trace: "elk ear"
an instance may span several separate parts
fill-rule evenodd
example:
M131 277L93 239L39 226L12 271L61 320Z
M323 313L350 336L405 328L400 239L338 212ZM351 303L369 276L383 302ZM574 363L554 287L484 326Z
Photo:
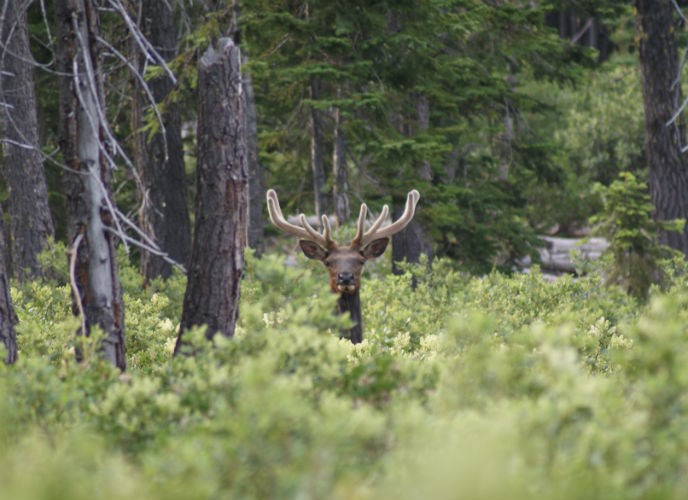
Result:
M381 256L385 251L390 240L387 236L373 241L364 247L361 252L366 259L375 258Z
M319 245L312 241L306 240L300 240L299 244L302 250L306 257L322 261L327 257L327 251L320 247Z

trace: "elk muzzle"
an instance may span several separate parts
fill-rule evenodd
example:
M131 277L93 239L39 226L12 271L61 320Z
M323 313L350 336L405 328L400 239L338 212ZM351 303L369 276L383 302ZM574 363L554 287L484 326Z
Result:
M322 261L327 268L329 273L331 290L334 292L344 294L356 294L360 285L360 279L362 270L366 259L358 252L354 250L339 248L329 253L327 257Z
M355 276L353 272L347 271L337 272L336 287L338 292L343 293L348 293L350 294L355 292L357 287L357 281Z

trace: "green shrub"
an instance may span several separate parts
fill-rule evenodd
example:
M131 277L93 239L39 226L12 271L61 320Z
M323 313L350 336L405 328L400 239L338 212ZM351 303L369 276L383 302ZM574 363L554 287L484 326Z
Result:
M676 262L665 292L657 290L645 306L615 287L604 287L598 275L547 282L537 270L528 275L468 277L440 259L429 268L411 266L405 276L390 275L381 265L369 267L363 286L364 342L355 346L338 336L349 320L332 316L335 298L328 290L323 269L300 258L291 266L270 255L260 260L249 257L242 287L241 319L235 338L206 341L200 328L187 333L195 356L171 357L183 284L181 276L145 289L124 262L127 317L129 370L122 375L98 358L96 338L79 340L86 357L80 364L74 358L76 320L70 316L68 289L53 282L28 284L13 290L20 326L20 360L15 366L0 365L0 476L3 497L20 499L55 498L331 498L335 499L420 498L619 498L682 498L687 486L685 452L688 443L687 294L681 267Z
M608 284L617 284L634 297L645 301L652 283L663 284L661 262L676 255L671 248L659 243L660 231L681 231L686 221L655 221L652 217L653 207L646 184L640 181L632 173L624 172L608 187L597 184L596 189L602 196L604 207L601 213L591 219L596 226L595 231L609 240L609 246L604 252L611 257L607 270L606 280Z

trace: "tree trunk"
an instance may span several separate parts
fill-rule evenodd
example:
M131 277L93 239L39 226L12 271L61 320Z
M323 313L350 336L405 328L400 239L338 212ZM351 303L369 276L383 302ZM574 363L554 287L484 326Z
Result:
M245 102L242 94L239 50L229 38L220 38L215 48L210 47L199 62L198 92L199 98L196 224L181 322L181 330L174 351L179 352L184 331L194 326L206 325L206 338L211 339L217 331L228 337L233 337L238 311L247 223L247 158L245 140Z
M146 132L137 133L138 151L138 166L142 183L140 222L142 230L154 240L160 249L176 262L186 265L190 256L191 234L182 139L180 113L176 103L167 102L161 115L164 128L149 138ZM170 61L177 53L177 32L170 4L167 0L147 0L142 3L141 24L144 35L166 61ZM141 257L141 271L147 280L160 276L166 278L172 274L172 265L156 255L143 251ZM162 102L173 89L174 84L166 74L148 81L148 85L156 103ZM140 91L137 96L138 111L136 115L138 119L137 129L141 128L145 108L151 104L149 99Z
M602 62L607 59L615 48L614 44L610 39L604 25L596 18L591 18L584 15L584 11L581 12L582 17L577 13L575 9L569 8L550 11L545 17L545 21L546 25L557 29L560 37L567 39L578 44L596 48L598 51L598 62Z
M54 228L48 203L47 187L39 141L32 57L30 52L26 11L30 2L22 0L14 2L4 2L0 19L2 23L2 55L0 73L5 139L3 143L4 173L9 193L9 238L11 249L11 272L16 279L23 280L38 276L41 272L38 257L48 238L54 236Z
M415 217L404 230L392 236L392 271L396 274L402 274L403 272L397 263L402 261L406 261L412 263L418 263L422 254L427 255L431 260L432 256L432 248L430 240L421 225ZM404 204L400 201L395 203L392 212L393 220L397 220L403 214Z
M58 68L60 72L60 146L65 164L71 169L64 176L70 240L77 246L74 277L79 295L74 298L73 311L84 313L82 334L89 335L93 326L101 328L106 336L100 348L102 356L120 369L125 370L124 319L122 295L115 255L115 242L110 226L111 214L106 205L111 202L109 169L102 160L100 147L101 123L97 107L102 105L102 84L99 80L100 60L94 43L98 36L99 26L98 12L91 0L58 0L56 4L57 32L59 41Z
M669 220L688 217L688 162L680 150L685 138L682 121L678 121L674 124L667 126L681 102L680 82L676 80L680 70L675 32L677 28L674 18L674 7L671 0L654 1L646 0L636 0L636 31L639 42L639 56L645 115L645 150L649 173L649 186L657 220ZM664 232L660 235L661 242L688 255L688 225L682 233Z
M320 216L326 214L328 209L327 196L325 189L326 180L324 164L324 157L322 112L314 107L311 107L311 142L310 159L313 178L313 184L316 215ZM317 78L311 76L310 83L311 100L315 101L320 98L320 84Z
M13 309L10 296L9 281L5 258L7 249L4 233L2 209L0 205L0 341L5 347L5 355L4 360L6 364L11 364L15 362L17 356L16 335L14 327L17 322L17 318Z
M392 236L392 270L396 275L403 272L396 263L404 260L411 263L419 263L421 254L426 254L430 260L432 256L432 244L416 216L404 230ZM418 132L428 130L430 123L429 117L430 115L429 102L426 96L419 94L414 97L416 102L416 126ZM430 163L424 160L419 167L418 174L419 178L429 183L432 179L432 171ZM397 220L402 215L404 206L404 199L394 203L392 211L393 220ZM415 131L408 131L408 135L413 135Z
M346 164L346 143L341 124L341 110L336 106L333 113L334 123L333 154L333 188L334 210L335 215L340 224L346 222L350 217L349 191L348 170ZM341 92L338 89L337 94L339 98Z
M263 207L265 198L264 175L263 165L259 161L258 153L257 120L255 102L255 97L250 74L245 73L243 83L246 111L246 151L247 157L249 201L248 214L248 245L260 256L262 252L264 233L264 226ZM246 55L242 62L246 63Z

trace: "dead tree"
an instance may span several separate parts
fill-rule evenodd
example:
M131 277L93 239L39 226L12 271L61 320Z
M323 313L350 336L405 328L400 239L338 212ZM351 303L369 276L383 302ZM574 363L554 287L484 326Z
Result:
M423 227L416 217L409 225L406 231L394 235L392 239L392 270L396 275L404 272L398 264L400 262L419 263L422 254L432 260L432 243ZM427 96L417 93L414 97L416 105L415 130L406 130L406 134L410 137L427 131L430 127L430 105ZM432 173L431 164L426 160L422 160L418 166L418 177L429 184L432 180ZM402 199L397 199L393 206L392 215L396 217L400 216ZM415 287L416 280L414 276L413 281Z
M0 341L4 346L6 351L4 360L6 364L11 364L15 362L17 355L16 335L14 327L17 322L17 318L13 309L10 296L9 285L9 279L5 257L7 248L4 233L2 209L0 205Z
M160 112L159 130L150 137L147 132L139 132L137 136L138 166L142 184L139 195L141 200L140 227L171 259L166 259L150 251L142 251L140 265L142 273L147 280L159 277L167 278L171 275L173 266L170 260L186 265L189 258L191 246L191 232L188 208L188 198L181 130L181 118L177 103L167 102ZM177 33L171 3L165 0L147 0L141 4L141 30L162 59L169 61L177 54ZM156 106L166 99L176 84L168 74L163 74L148 81L148 90L154 101L141 89L136 98L138 129L142 124L142 119L147 107ZM145 65L151 57L149 53L143 53L135 46L134 51L141 54L141 74L145 73Z
M333 111L334 128L332 170L333 186L333 198L334 212L340 224L345 222L350 218L348 170L346 163L346 142L342 126L342 115L339 107L335 107ZM337 94L339 98L341 92L338 88Z
M0 50L0 105L4 127L3 150L3 169L9 195L8 203L9 221L8 230L11 253L11 271L14 278L21 280L33 278L40 274L39 255L48 239L54 235L54 228L48 203L48 192L39 140L33 65L30 49L26 10L31 2L26 0L17 0L13 2L4 2L0 14L1 31Z
M319 216L326 214L328 208L326 188L326 178L324 162L323 112L311 104L310 111L310 133L311 137L310 146L310 164L312 172L315 206L315 213ZM319 78L312 76L309 82L310 98L314 101L320 100L320 88L321 84Z
M265 194L264 179L264 168L260 161L258 154L258 139L256 105L252 79L250 74L244 72L243 88L246 104L246 140L249 183L248 245L255 251L258 256L262 255L264 232L263 199ZM243 63L247 63L247 57L243 54Z
M204 326L206 336L209 340L218 332L228 337L233 336L237 318L247 230L247 191L248 181L245 136L245 102L242 90L239 50L230 38L221 38L214 47L210 47L199 61L198 78L199 112L197 136L198 145L196 220L186 293L184 299L180 333L174 351L179 353L184 332L193 326Z
M104 115L101 62L95 41L99 36L99 20L97 8L92 0L57 0L55 4L59 44L58 65L60 73L60 147L64 162L68 168L64 176L64 182L68 214L68 235L72 244L73 255L71 263L74 270L73 310L82 316L81 334L89 335L95 326L103 330L105 337L101 346L102 356L121 370L125 370L124 317L122 294L115 255L115 231L112 226L116 220L109 186L111 164L107 162L113 144L102 139L109 135Z

